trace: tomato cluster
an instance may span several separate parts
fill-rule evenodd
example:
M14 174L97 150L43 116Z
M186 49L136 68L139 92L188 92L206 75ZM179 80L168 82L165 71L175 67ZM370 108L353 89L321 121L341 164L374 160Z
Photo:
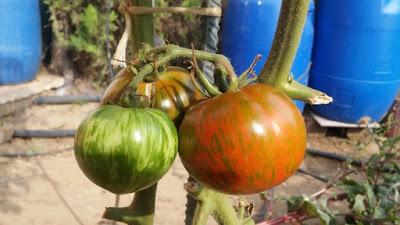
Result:
M127 193L141 190L155 183L168 171L178 151L183 164L191 176L201 183L218 191L230 194L245 194L261 192L282 182L296 171L303 159L306 145L306 134L305 125L301 114L290 99L286 95L274 88L263 84L252 84L207 99L195 86L188 71L177 68L169 68L153 82L143 82L138 85L135 94L149 98L151 109L127 108L116 106L103 106L88 116L79 128L75 140L75 154L79 165L86 175L96 184L114 193ZM107 90L105 95L111 102L119 98L123 92L123 86L128 86L134 76L127 76L118 76L110 87L118 87L118 91ZM178 133L175 126L180 128Z

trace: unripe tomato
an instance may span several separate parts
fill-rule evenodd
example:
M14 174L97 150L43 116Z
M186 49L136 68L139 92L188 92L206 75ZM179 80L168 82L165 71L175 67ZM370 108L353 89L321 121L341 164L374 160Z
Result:
M218 191L230 194L248 194L261 192L283 182L297 170L303 160L306 146L306 129L302 115L290 99L284 94L275 88L262 84L252 84L234 91L229 91L220 95L203 101L196 104L187 111L179 129L179 154L186 169L197 181Z
M135 192L146 188L156 183L170 168L176 156L178 143L176 127L164 112L156 109L124 108L113 105L107 105L99 108L87 116L85 120L80 124L75 139L75 156L79 166L84 173L92 182L105 189L116 194L122 194Z

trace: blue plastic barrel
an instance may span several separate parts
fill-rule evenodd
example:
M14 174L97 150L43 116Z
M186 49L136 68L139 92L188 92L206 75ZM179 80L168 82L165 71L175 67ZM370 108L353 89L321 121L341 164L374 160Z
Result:
M34 79L40 65L41 51L41 36L40 25L39 0L0 0L0 84L10 84L19 83Z
M332 96L335 100L330 105L314 107L314 111L324 117L338 121L355 123L367 115L374 121L381 120L390 107L400 86L400 0L376 0L363 3L358 0L319 0L313 62L310 77L310 86L323 91Z
M257 53L262 55L262 59L255 68L256 73L260 72L267 58L271 48L278 20L282 0L228 0L227 4L224 10L222 33L222 53L231 59L231 63L239 74L248 68ZM312 1L310 7L300 45L292 68L292 72L295 78L304 84L308 84L308 70L311 57L314 33L314 2ZM296 104L301 111L304 107L304 103L296 100Z

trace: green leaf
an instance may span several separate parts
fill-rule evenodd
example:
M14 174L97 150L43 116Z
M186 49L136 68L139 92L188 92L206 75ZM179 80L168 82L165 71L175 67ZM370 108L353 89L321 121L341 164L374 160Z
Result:
M338 187L348 194L349 198L352 199L358 194L364 194L365 190L365 189L362 184L360 184L353 180L347 179L343 179L345 180L341 180L338 184Z
M386 210L383 208L379 206L377 206L373 208L373 213L372 217L375 219L379 220L386 219L387 215L386 217Z
M98 34L99 28L98 30L99 25L99 21L97 9L91 4L89 4L84 10L83 14L81 14L81 21L83 22L83 26L87 33L89 35L92 37L96 37Z
M286 199L287 206L288 208L288 212L291 212L301 210L303 208L305 200L306 197L302 195L303 196L290 196L290 197Z
M87 41L78 36L72 35L70 41L71 44L76 50L86 52L90 54L92 54L96 56L99 56L101 53L100 49L95 45L87 42Z
M366 183L363 184L363 185L365 192L365 193L367 197L368 207L373 207L375 206L377 201L375 195L374 190L373 192L372 186Z
M362 195L359 194L355 196L354 203L352 209L359 215L363 215L364 211L366 210L365 201L365 197Z
M384 141L383 142L381 146L382 146L382 149L380 150L390 149L394 147L395 147L396 144L400 142L400 136L396 136L398 137L389 138Z

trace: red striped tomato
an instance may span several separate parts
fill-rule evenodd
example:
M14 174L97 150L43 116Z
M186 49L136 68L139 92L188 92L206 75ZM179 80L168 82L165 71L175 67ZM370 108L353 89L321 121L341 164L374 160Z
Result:
M304 157L306 142L306 129L302 115L290 99L284 94L275 88L262 84L252 84L235 91L230 91L218 96L200 102L188 110L179 129L179 154L186 169L197 181L218 191L230 194L247 194L261 192L282 182L292 175L299 167Z

